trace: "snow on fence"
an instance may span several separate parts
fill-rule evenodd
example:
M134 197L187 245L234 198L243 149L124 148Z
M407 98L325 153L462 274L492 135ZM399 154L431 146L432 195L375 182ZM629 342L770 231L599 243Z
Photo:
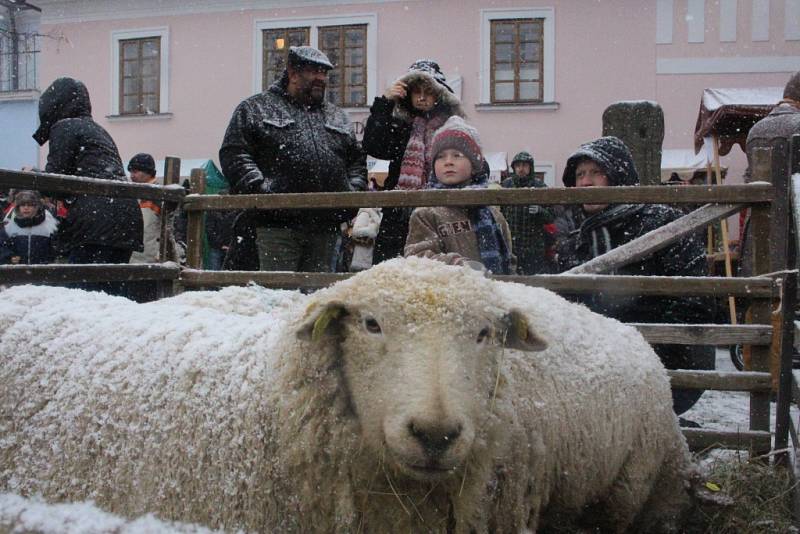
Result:
M616 249L577 270L580 274L525 276L499 276L495 278L546 288L564 294L594 292L678 296L738 297L752 302L752 325L710 325L634 324L651 343L666 343L727 346L740 343L752 345L751 372L670 371L673 387L751 392L750 431L727 432L704 429L683 430L693 450L715 447L750 450L758 455L771 451L772 436L769 430L771 381L770 372L770 345L777 334L770 325L773 300L783 297L782 316L792 328L782 330L784 339L774 450L787 449L789 434L798 448L796 429L789 419L790 392L794 389L796 402L800 396L797 380L792 381L791 360L796 272L787 270L789 195L789 181L790 156L800 150L800 136L796 136L795 151L777 141L771 149L758 149L752 170L756 184L684 187L664 186L577 188L408 191L250 195L203 195L204 171L192 170L190 195L175 184L181 162L176 158L167 158L164 186L135 184L78 177L0 170L0 187L28 188L48 192L67 192L149 199L163 202L162 229L165 233L168 213L179 205L188 212L187 265L183 270L174 264L78 266L66 265L28 266L0 266L0 283L67 282L81 280L156 280L161 286L160 296L170 295L173 283L185 289L255 283L269 287L318 289L350 276L346 273L228 272L200 270L202 218L204 211L253 208L266 209L300 209L454 205L655 203L678 204L710 204L657 231ZM617 276L601 274L631 262L668 245L678 238L749 205L752 215L754 275L746 278ZM794 166L800 165L800 157L793 157Z

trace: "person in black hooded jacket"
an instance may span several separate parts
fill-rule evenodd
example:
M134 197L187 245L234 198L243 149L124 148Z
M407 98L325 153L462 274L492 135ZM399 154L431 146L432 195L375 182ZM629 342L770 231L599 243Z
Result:
M40 126L32 136L41 146L50 141L45 172L123 181L127 179L118 149L108 132L92 120L90 98L86 85L72 78L64 77L56 80L42 93L39 103ZM57 247L68 256L69 263L76 264L101 263L128 263L133 250L142 251L143 222L138 202L134 199L101 197L86 195L78 195L65 199L68 209L67 217L60 222L56 237ZM124 294L124 286L120 284L82 285L86 289L102 290L114 294Z
M673 207L657 204L632 204L598 205L592 204L573 208L574 218L561 218L562 228L573 226L558 244L558 260L561 271L567 270L590 260L681 217L684 213ZM672 298L649 296L624 296L599 293L586 297L584 303L594 311L624 322L665 323L712 323L713 314L712 303L708 299L696 297ZM639 178L629 149L617 137L604 137L583 145L569 157L562 177L565 187L618 186L639 186ZM619 268L612 274L656 276L707 276L707 266L702 241L694 233L646 258ZM715 364L714 347L675 345L654 345L654 349L668 369L713 369ZM689 409L702 395L702 390L673 390L673 408L678 415Z

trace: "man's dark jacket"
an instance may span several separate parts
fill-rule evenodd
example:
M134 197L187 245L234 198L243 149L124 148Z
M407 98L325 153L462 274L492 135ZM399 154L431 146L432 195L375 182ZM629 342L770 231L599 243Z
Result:
M575 220L580 224L559 243L558 261L562 271L577 266L684 216L680 210L666 205L620 204L610 206L599 212ZM585 298L583 302L594 311L624 322L655 323L710 323L713 317L713 304L709 299L698 297L670 298L666 297L617 295L600 291ZM704 276L708 274L703 243L696 234L692 234L642 260L622 267L609 274L653 276ZM639 185L639 179L630 153L618 139L605 137L584 145L567 160L563 181L569 187L574 186L576 166L585 158L595 161L607 174L610 186ZM668 369L714 369L715 356L713 347L681 345L654 345L654 349ZM691 407L702 394L702 390L674 390L673 395L674 409L679 414Z
M69 78L59 78L42 94L39 104L40 126L33 137L41 146L49 140L49 150L45 172L122 181L127 181L123 165L116 145L106 130L93 121L88 91L82 82ZM136 199L116 198L79 195L66 199L69 208L65 220L60 222L56 239L59 249L65 252L82 245L95 245L130 250L142 251L143 235L143 225L141 212Z
M266 90L241 102L234 112L227 129L219 154L222 170L234 194L327 192L363 191L366 187L366 157L352 131L350 123L345 113L334 105L326 101L319 105L306 106L295 101L286 91L286 76ZM355 216L355 211L350 209L334 210L289 210L261 211L253 217L256 224L294 228L313 228L320 225L334 226Z
M531 275L546 272L548 262L546 255L547 248L551 245L551 239L544 226L554 221L553 213L548 207L542 206L518 205L504 205L501 210L507 221L511 232L514 252L518 259L518 274ZM502 188L543 188L547 187L543 181L536 178L532 167L529 176L520 176L513 174L501 182Z

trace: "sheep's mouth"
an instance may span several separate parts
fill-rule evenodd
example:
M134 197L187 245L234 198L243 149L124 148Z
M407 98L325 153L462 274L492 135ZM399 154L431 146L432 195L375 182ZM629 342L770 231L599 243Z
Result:
M403 466L413 477L428 480L445 478L454 475L457 468L445 466L435 462L423 464L404 464Z

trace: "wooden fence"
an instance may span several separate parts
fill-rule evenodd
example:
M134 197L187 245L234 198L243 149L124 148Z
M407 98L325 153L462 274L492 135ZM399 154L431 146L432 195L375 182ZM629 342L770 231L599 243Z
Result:
M179 160L168 157L166 186L144 185L85 178L0 170L0 187L30 188L51 193L76 193L146 199L163 202L167 209L162 210L162 231L166 232L167 213L179 205L188 212L187 268L171 263L136 265L92 265L0 266L0 284L87 281L151 280L158 283L163 297L175 290L256 283L269 287L313 289L323 287L352 275L345 273L304 273L201 270L201 238L204 211L253 208L268 209L301 209L452 205L657 203L674 204L707 204L663 229L659 229L580 267L570 274L529 276L495 276L500 279L548 289L565 295L595 292L636 295L735 297L751 304L752 324L726 325L634 324L651 343L727 346L744 343L752 346L752 371L728 373L715 371L670 370L673 387L750 392L749 430L684 429L692 450L714 447L750 450L755 454L774 452L780 462L796 465L793 452L798 447L797 430L788 413L792 397L800 399L800 377L791 370L797 278L789 257L790 170L800 163L797 153L800 142L798 135L792 152L787 142L757 152L752 172L756 182L747 185L614 187L577 189L479 190L454 190L216 196L203 194L203 170L192 170L190 195L174 184L179 174ZM753 276L744 278L616 276L605 273L637 260L744 207L750 207L753 242ZM774 446L770 429L770 345L779 332L773 332L771 318L774 305L781 305L781 323L791 327L781 329L781 364Z

